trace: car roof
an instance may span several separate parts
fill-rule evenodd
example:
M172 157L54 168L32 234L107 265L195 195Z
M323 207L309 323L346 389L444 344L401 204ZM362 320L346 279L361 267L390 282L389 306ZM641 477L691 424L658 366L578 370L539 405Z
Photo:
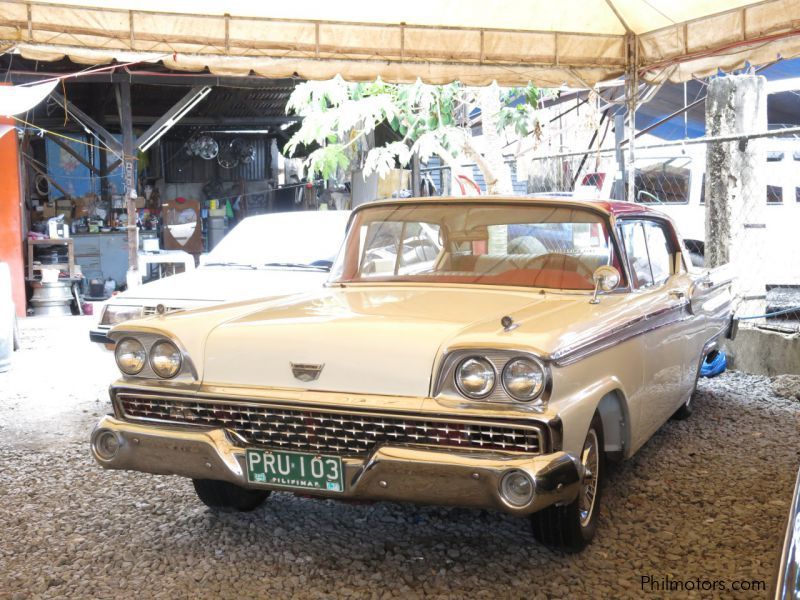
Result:
M640 215L648 215L665 217L664 213L640 204L624 201L612 201L549 195L517 196L494 195L488 196L441 196L410 198L395 198L375 201L360 205L354 211L371 206L384 205L409 204L464 203L506 202L515 203L548 204L590 208L613 217Z

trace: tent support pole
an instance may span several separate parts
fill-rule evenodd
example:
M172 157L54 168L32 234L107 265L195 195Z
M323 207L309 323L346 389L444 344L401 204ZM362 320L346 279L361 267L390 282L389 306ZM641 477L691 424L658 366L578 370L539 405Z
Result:
M626 86L626 100L628 117L629 141L627 164L627 186L625 200L635 202L635 179L636 175L635 166L635 114L637 106L638 86L638 44L635 34L629 33L627 37L627 50L628 58L625 78Z

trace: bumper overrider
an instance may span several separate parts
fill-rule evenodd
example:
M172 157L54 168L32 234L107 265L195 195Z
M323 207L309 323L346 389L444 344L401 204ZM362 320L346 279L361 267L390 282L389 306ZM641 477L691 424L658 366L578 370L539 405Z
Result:
M583 473L579 460L561 450L532 454L486 449L457 448L383 441L361 456L342 456L345 489L338 492L319 489L288 490L304 494L341 499L401 501L493 509L520 515L530 514L553 504L569 503L577 497ZM246 459L248 444L227 427L201 427L170 423L138 422L125 418L115 400L116 416L103 416L91 436L92 453L99 464L105 468L133 470L149 473L226 481L245 488L287 491L284 487L248 481ZM503 496L501 482L509 474L526 475L533 484L534 494L524 506L513 505Z

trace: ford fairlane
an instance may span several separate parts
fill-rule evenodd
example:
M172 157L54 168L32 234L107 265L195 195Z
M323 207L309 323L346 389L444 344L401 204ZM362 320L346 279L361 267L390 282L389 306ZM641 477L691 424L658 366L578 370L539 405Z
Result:
M643 206L624 202L584 202L566 198L479 197L390 200L359 206L351 215L345 240L325 288L278 299L240 302L127 321L110 330L121 378L110 387L114 413L101 419L91 437L92 454L102 467L192 478L199 500L216 509L253 510L275 491L345 500L385 500L495 509L531 519L533 536L547 546L567 551L580 551L595 535L607 464L630 457L669 419L690 416L700 365L735 330L726 268L695 270L669 217Z

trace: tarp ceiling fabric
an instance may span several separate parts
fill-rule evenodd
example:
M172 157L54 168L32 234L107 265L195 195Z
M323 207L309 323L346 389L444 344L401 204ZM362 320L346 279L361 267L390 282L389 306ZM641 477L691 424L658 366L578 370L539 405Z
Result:
M25 113L29 111L46 98L59 82L52 81L29 86L0 86L0 115L7 116L17 115Z
M167 68L189 71L208 70L217 75L246 75L252 72L264 76L327 79L339 74L350 80L369 80L380 77L387 81L443 83L458 80L473 86L496 81L504 86L533 82L541 86L588 86L620 76L634 59L641 77L649 81L681 81L743 66L746 61L759 64L800 55L800 0L691 0L559 0L407 0L397 3L332 2L325 0L279 3L227 2L223 9L208 0L172 0L169 12L159 12L156 0L72 0L70 4L0 0L0 42L29 59L52 61L67 57L80 64L102 64L110 62L163 62Z

